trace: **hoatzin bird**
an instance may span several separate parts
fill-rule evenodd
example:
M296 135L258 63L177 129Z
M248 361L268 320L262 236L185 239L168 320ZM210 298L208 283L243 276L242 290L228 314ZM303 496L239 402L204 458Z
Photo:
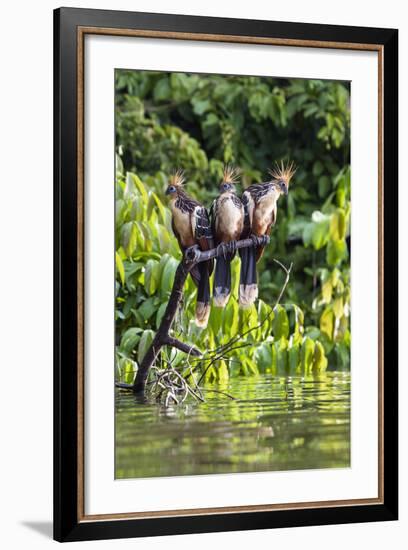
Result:
M193 198L189 197L183 189L184 177L182 171L177 171L172 177L166 190L166 195L169 195L170 208L172 213L172 227L182 252L190 247L197 246L202 250L207 250L214 247L211 225L209 216L206 208ZM214 260L197 263L191 270L190 274L198 289L195 316L195 321L198 326L203 328L207 326L210 310L211 293L209 279L214 267Z
M228 301L231 291L231 262L235 255L236 251L235 243L240 237L243 230L244 216L244 209L240 198L236 195L235 184L237 180L237 171L229 166L224 169L223 181L220 186L220 193L218 197L214 202L212 206L213 230L216 243L221 249L221 254L217 257L215 270L213 291L214 305L220 307L225 306Z
M245 213L244 228L241 238L247 238L253 235L257 237L269 236L272 228L276 221L278 200L281 195L287 195L290 181L296 171L293 162L284 166L283 161L280 165L276 165L275 169L270 170L271 180L266 182L250 185L244 192L242 197ZM257 275L256 264L262 256L265 246L258 246L240 249L241 267L239 295L240 306L247 307L253 304L258 295Z

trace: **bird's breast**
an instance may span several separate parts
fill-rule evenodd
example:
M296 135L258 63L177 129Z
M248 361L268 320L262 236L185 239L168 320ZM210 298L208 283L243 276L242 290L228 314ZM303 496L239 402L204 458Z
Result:
M239 239L243 229L244 210L242 204L237 204L237 200L227 195L218 199L216 222L216 228L217 238L222 241L227 241Z
M195 240L191 225L190 213L186 211L181 210L175 206L174 201L170 206L173 216L173 220L175 228L180 240L181 244L185 247L189 247L195 245Z
M256 206L253 216L252 229L253 233L259 235L264 235L270 226L274 224L276 219L276 206L277 196L274 194L270 194L261 199Z

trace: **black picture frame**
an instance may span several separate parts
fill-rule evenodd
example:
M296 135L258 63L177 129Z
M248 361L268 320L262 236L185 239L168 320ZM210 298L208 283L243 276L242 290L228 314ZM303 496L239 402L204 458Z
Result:
M59 8L54 13L54 305L54 538L59 541L68 541L241 530L326 524L396 520L398 516L398 443L397 439L398 351L398 207L398 31L394 29L356 27L144 13L66 8ZM164 517L80 520L78 489L83 480L78 480L80 456L78 452L78 389L81 383L77 368L82 329L77 319L77 306L82 291L78 286L78 265L80 253L78 246L78 202L81 198L78 188L78 119L78 31L79 27L108 28L118 31L133 29L145 31L214 35L222 38L230 36L305 41L311 43L333 43L377 45L381 48L383 72L382 83L382 144L383 202L383 274L382 278L383 314L382 323L384 368L382 390L382 414L383 440L382 471L383 491L381 502L346 506L316 506L268 511L253 511Z

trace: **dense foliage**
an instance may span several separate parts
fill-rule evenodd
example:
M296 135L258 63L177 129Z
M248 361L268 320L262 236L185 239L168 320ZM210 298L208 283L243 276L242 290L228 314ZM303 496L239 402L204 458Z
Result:
M279 159L293 159L298 167L287 198L280 200L277 221L270 244L259 266L261 300L250 311L239 311L236 299L231 299L224 311L213 307L208 328L202 331L192 323L196 289L190 280L186 286L183 310L175 327L182 339L208 349L216 347L236 334L258 324L269 314L267 322L247 336L253 340L253 347L235 351L228 365L221 361L207 373L207 377L221 379L236 373L254 373L268 369L281 374L325 369L328 358L329 368L348 368L350 344L349 320L350 296L349 269L350 179L349 156L349 89L347 84L339 82L248 77L176 74L121 70L116 72L116 140L118 153L116 191L117 338L119 375L128 382L150 342L164 312L180 253L170 225L170 214L163 196L168 177L177 167L185 170L188 192L209 205L217 192L224 162L232 163L242 168L242 186L267 179L267 170ZM273 261L274 257L287 266L293 261L293 269L283 304L271 312L286 275ZM235 259L233 267L235 287L238 283L239 261ZM175 362L183 362L182 354L174 350Z

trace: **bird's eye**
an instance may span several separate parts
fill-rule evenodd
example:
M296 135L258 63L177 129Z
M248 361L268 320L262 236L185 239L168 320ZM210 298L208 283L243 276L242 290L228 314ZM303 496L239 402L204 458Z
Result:
M176 190L174 186L170 186L169 191L170 193L174 193Z
M229 186L229 184L227 183L223 183L222 188L224 190L228 190Z

